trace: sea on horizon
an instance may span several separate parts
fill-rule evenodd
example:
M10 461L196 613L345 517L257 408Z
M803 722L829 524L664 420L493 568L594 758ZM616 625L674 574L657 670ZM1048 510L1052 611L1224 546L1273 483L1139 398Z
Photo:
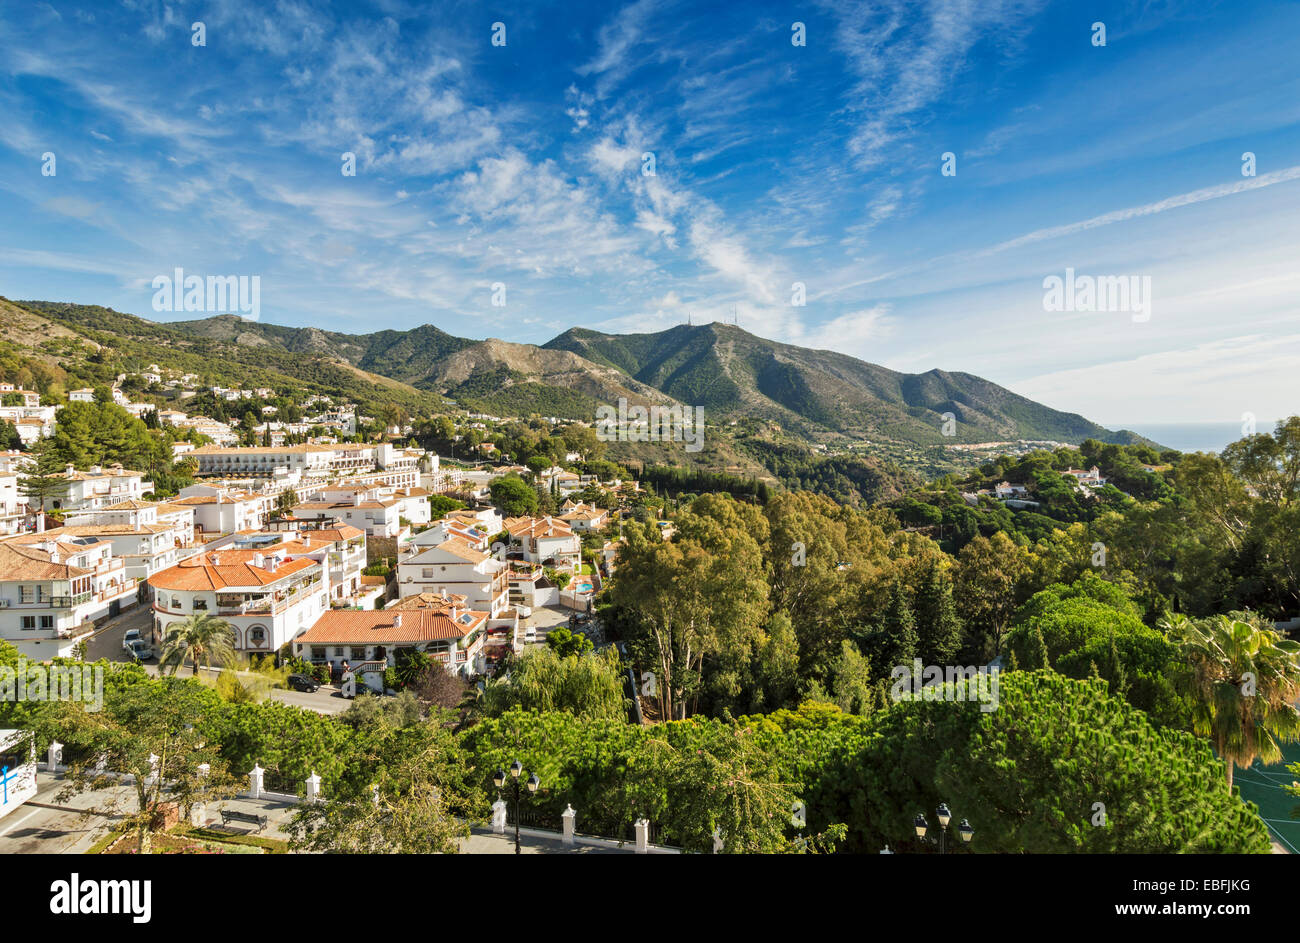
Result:
M1234 422L1164 423L1145 423L1123 426L1162 445L1184 452L1219 452L1227 445L1244 437L1240 421ZM1272 432L1276 423L1272 421L1256 420L1256 432Z

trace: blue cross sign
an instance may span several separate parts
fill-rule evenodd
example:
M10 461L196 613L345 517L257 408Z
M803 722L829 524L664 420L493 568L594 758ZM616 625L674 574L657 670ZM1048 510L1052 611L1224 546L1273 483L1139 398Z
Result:
M10 773L7 765L0 768L0 781L3 785L3 804L8 804L9 799L8 792L8 786L9 782L17 778L17 773Z

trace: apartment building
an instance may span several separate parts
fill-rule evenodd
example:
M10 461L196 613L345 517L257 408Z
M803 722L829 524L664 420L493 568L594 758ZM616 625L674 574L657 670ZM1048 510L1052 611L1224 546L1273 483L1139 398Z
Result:
M211 549L219 552L225 545L237 550L255 549L267 554L274 552L282 553L288 559L311 558L328 568L331 601L347 605L365 605L376 594L362 585L362 577L366 562L366 535L362 530L345 524L315 529L304 522L291 521L277 523L273 529L236 534L229 541L211 545Z
M61 477L68 483L62 494L45 498L45 510L75 511L99 508L129 500L142 500L145 493L153 491L153 484L144 480L143 472L123 468L121 464L115 464L106 468L96 465L85 471L80 471L70 464Z
M333 486L323 488L311 496L310 500L294 506L290 514L296 519L306 521L338 521L363 530L370 537L387 538L400 536L404 529L401 522L404 503L394 498L382 496L385 489L377 487L356 487Z
M135 604L137 597L137 581L126 574L123 561L114 557L111 541L65 534L56 539L43 534L29 534L0 541L0 636L30 660L46 660L56 657L72 657L75 645L92 635L95 620L110 617Z
M172 507L189 509L193 515L195 528L203 535L215 535L232 534L240 531L261 529L267 519L274 501L274 496L244 491L235 491L205 484L197 484L181 489L180 496L167 503Z
M47 536L63 534L100 538L113 544L113 556L123 561L127 575L142 580L191 556L202 549L195 539L192 509L151 502L132 500L102 508L68 513L63 527L45 532Z
M426 593L464 595L472 608L485 610L494 618L504 613L509 606L507 566L503 562L459 537L452 537L435 546L428 547L400 561L397 574L399 599Z
M236 650L252 653L272 653L311 626L329 607L330 586L327 565L309 556L290 559L281 549L273 548L267 552L255 549L229 549L206 551L152 576L148 582L154 593L154 644L159 646L169 626L202 611L213 614L233 626Z

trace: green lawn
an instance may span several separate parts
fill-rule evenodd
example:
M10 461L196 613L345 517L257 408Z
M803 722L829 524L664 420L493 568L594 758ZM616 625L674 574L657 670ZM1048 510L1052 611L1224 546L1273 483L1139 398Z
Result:
M1293 853L1300 854L1300 819L1290 819L1290 811L1300 805L1300 800L1283 791L1283 786L1288 786L1298 778L1286 769L1287 764L1300 762L1300 743L1283 744L1284 761L1264 767L1257 762L1246 770L1236 770L1233 783L1239 785L1242 797L1257 804L1261 816L1277 841Z

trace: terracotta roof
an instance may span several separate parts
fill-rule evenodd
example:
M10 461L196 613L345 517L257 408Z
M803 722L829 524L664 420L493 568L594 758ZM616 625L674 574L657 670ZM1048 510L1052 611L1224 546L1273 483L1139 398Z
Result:
M462 537L454 536L436 545L433 549L442 550L468 562L477 564L489 558L489 554L485 553L474 548Z
M438 610L453 606L464 608L468 597L463 594L448 593L445 597L439 593L425 592L405 597L386 607L386 610L394 610L423 609Z
M295 644L316 644L339 645L376 643L389 644L454 639L464 637L484 623L489 615L485 612L463 611L459 612L460 620L468 617L468 621L454 621L441 611L414 609L395 612L388 610L336 610L324 613L308 631L294 639ZM394 625L399 616L402 625Z
M365 531L344 523L332 528L312 528L302 529L297 532L314 540L331 541L342 541L352 539L359 536L364 536Z
M525 535L535 538L542 537L562 538L574 536L571 528L566 522L559 518L547 517L541 518L519 517L505 520L505 529L514 537Z
M59 476L70 480L94 480L100 478L125 477L144 477L144 472L120 468L101 469L100 473L84 472L75 470L70 473L64 473Z
M346 502L323 502L311 501L296 505L292 508L295 512L302 511L319 511L345 509L353 508L367 510L392 508L396 506L396 502L391 500L384 501L363 501L358 503Z
M229 587L265 586L307 569L321 566L318 562L307 557L281 562L272 573L269 568L253 566L253 557L262 552L253 550L227 550L205 551L174 566L155 574L149 578L148 583L158 589L189 591L217 590ZM211 562L213 557L218 558L216 565Z
M50 529L45 532L46 535L64 535L76 537L106 536L119 536L153 534L169 532L174 529L173 525L165 524L142 524L134 526L129 524L91 524L87 525L65 525L55 529Z
M89 574L91 570L71 566L65 562L51 563L48 554L33 547L20 545L12 541L0 542L0 580L9 581L56 579L68 579Z
M164 505L135 499L130 499L106 506L99 510L135 510L151 508L160 508Z

